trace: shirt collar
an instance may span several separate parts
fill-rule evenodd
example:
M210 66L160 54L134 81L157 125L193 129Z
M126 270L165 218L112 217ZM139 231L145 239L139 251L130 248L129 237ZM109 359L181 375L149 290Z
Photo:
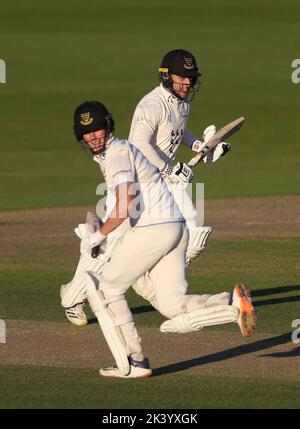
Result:
M168 102L172 103L176 103L179 105L177 106L183 107L189 104L189 101L187 100L181 100L172 93L165 88L161 82L159 87L165 98L166 98Z
M100 160L105 160L106 154L109 147L116 139L116 138L112 133L107 140L106 142L106 146L105 151L102 152L102 153L93 156L93 160L99 163Z

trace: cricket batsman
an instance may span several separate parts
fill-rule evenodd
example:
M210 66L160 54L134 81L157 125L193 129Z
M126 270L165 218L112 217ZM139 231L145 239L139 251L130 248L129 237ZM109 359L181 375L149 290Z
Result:
M127 230L112 252L110 257L97 273L90 271L85 273L87 285L87 297L91 307L97 318L108 345L116 362L116 366L100 369L100 375L108 377L133 378L147 377L152 374L148 359L144 356L140 338L135 327L132 314L125 298L126 291L143 273L148 272L155 289L158 311L168 319L160 327L161 332L191 333L207 326L233 322L238 324L243 335L247 336L251 335L255 326L255 313L251 300L249 291L242 283L235 287L232 294L225 292L214 295L186 295L185 258L189 232L184 219L158 168L151 164L138 148L128 142L113 135L114 123L112 116L104 105L96 101L88 101L77 107L74 114L74 129L77 137L97 159L108 187L115 195L115 204L107 219L93 232L88 232L82 237L81 244L82 249L90 254L96 246L102 247L110 234L129 218L131 228Z
M129 138L130 143L138 147L147 159L158 168L183 215L189 230L189 240L186 257L186 266L204 250L208 237L212 231L211 227L196 226L196 211L188 194L184 188L192 181L193 173L189 166L180 162L172 168L172 163L176 155L176 151L181 143L189 147L198 153L214 133L216 128L213 124L204 130L204 141L197 140L190 132L187 127L190 105L190 101L194 96L199 85L200 74L194 56L189 52L181 49L177 49L167 53L162 60L159 70L160 76L160 85L144 97L137 106L132 121ZM73 323L77 325L84 325L88 323L84 310L84 301L78 304L78 291L82 291L82 300L84 300L85 281L84 272L88 270L98 271L122 236L130 226L129 222L125 222L108 237L106 248L102 250L102 254L94 260L88 253L83 251L81 245L81 257L74 277L71 282L61 288L62 305L66 308L66 316ZM156 308L156 300L155 289L152 283L148 272L146 272L132 285L137 293L150 302L152 306ZM230 150L229 143L221 143L204 158L204 162L214 162ZM82 238L90 227L90 222L78 225L75 231L79 238ZM107 201L107 213L109 213L116 197L109 190ZM93 219L96 228L98 219ZM98 156L93 158L98 163Z
M129 137L129 142L138 147L147 159L160 170L165 181L184 217L189 230L189 238L186 257L186 265L199 256L204 249L212 228L197 225L197 214L192 202L186 190L187 185L192 181L193 175L192 169L187 164L179 162L172 166L175 156L181 143L193 151L199 153L205 144L216 131L215 125L208 126L203 132L203 142L196 138L187 127L191 102L199 88L201 75L194 56L191 52L181 49L176 49L169 52L163 57L159 70L160 85L143 97L136 107L133 117ZM149 301L155 307L155 296L153 287L146 272L133 286L137 293ZM230 144L222 142L202 160L206 163L216 162L230 150Z

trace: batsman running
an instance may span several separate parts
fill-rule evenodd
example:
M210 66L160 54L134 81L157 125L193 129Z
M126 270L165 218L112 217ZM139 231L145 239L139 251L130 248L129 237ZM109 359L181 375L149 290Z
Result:
M190 52L183 49L175 49L165 54L159 68L159 75L160 85L141 99L134 112L129 135L129 142L138 147L147 159L160 170L165 181L184 217L189 230L189 237L186 255L186 265L199 256L205 248L207 240L212 231L211 227L197 225L197 213L186 190L187 185L192 182L193 174L191 166L180 161L173 166L177 151L182 143L196 153L200 152L216 131L215 125L210 125L205 128L202 141L193 135L187 127L191 102L199 88L201 75L194 55ZM150 281L148 273L144 274L133 286L137 293L146 298L155 308L156 302L153 286ZM231 148L230 143L221 142L203 159L203 163L214 163L226 154Z
M77 107L74 116L74 128L77 136L97 159L108 187L115 195L115 204L105 222L94 232L86 233L81 242L82 249L90 254L95 246L103 247L108 236L128 218L131 226L115 247L109 259L97 273L90 271L85 273L87 285L87 297L92 309L96 316L108 345L116 362L116 366L99 370L102 376L126 378L149 377L152 373L148 359L144 356L140 338L135 327L132 315L125 298L126 291L143 273L148 272L155 289L158 311L168 319L160 327L160 331L183 333L193 332L208 326L232 322L238 323L242 334L247 336L251 335L255 326L255 313L251 300L249 291L242 283L235 287L232 294L225 292L214 295L186 295L185 258L189 232L184 219L158 168L151 164L140 150L127 141L113 136L114 122L112 116L104 105L98 102L86 102Z
M206 128L203 135L203 141L198 140L187 128L190 104L200 84L200 73L195 59L192 53L182 49L177 49L167 53L163 58L159 69L160 85L144 97L137 105L132 121L129 138L130 143L136 146L150 162L158 168L183 215L189 230L189 239L186 256L186 266L198 256L204 249L212 228L197 225L196 220L197 213L185 188L192 180L193 174L190 166L181 162L172 167L179 145L183 144L199 154L217 130L213 124ZM129 222L124 222L118 229L111 234L107 241L106 249L102 249L102 255L94 259L86 253L81 253L80 261L74 277L68 284L61 288L62 304L66 309L66 316L73 323L77 325L84 325L88 323L84 310L84 301L78 303L78 296L82 290L82 299L84 299L85 284L84 271L89 270L97 271L109 256L115 246L129 227ZM133 285L136 292L151 303L156 309L156 301L155 290L148 273L144 273ZM229 151L231 145L221 141L202 161L208 163L215 162ZM79 238L83 237L88 230L97 227L97 218L89 215L86 223L78 226L75 231ZM108 214L115 202L115 195L109 191L106 203Z

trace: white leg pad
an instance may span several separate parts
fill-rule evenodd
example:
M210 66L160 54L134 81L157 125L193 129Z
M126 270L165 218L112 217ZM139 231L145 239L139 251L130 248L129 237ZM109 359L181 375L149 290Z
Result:
M239 312L234 306L228 305L214 305L207 307L198 309L188 313L184 313L171 319L164 322L160 327L160 331L163 332L184 333L193 332L197 331L207 326L211 326L233 322L237 322Z
M95 259L89 257L81 256L73 279L61 290L61 305L65 308L71 307L75 305L83 302L86 298L86 283L85 272L88 271L98 272L106 261L102 255Z
M68 308L83 302L86 298L86 284L85 273L88 271L95 272L99 272L103 265L109 260L114 249L121 240L124 234L130 227L130 223L126 220L114 231L108 235L105 251L96 258L92 258L90 254L82 254L79 261L74 277L70 282L66 284L62 290L61 297L61 304L64 308ZM96 226L102 223L94 213L88 211L87 216L87 223L93 232Z
M204 249L206 245L208 238L212 231L212 227L193 227L189 228L189 240L186 254L186 258L189 262L197 257Z
M205 303L204 305L206 308L209 307L219 305L229 305L229 303L231 300L232 294L228 292L222 292L220 293L208 296L208 298Z
M108 304L104 297L103 293L99 288L99 280L95 273L86 272L87 296L91 307L96 316L104 336L116 362L116 364L122 375L127 375L130 371L130 367L128 359L126 343L119 325L121 325L132 322L132 315L118 318L114 316L108 307Z

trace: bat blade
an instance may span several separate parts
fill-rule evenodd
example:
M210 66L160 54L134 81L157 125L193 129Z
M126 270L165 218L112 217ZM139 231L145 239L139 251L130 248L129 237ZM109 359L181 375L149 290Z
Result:
M244 122L245 118L241 117L224 126L215 133L208 141L200 152L187 163L191 167L195 167L202 159L206 157L208 153L212 151L221 141L224 141L239 130L242 126Z

